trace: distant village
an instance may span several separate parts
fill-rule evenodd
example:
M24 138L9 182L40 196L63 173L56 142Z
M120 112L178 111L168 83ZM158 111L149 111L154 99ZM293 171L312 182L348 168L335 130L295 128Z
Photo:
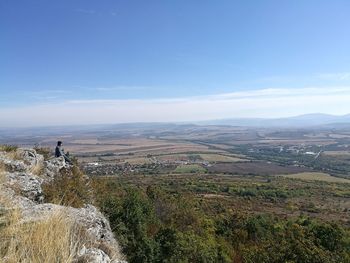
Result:
M177 167L183 165L188 165L195 164L200 165L204 167L211 167L210 162L201 159L181 157L179 160L166 160L160 159L155 156L150 156L147 158L148 162L141 164L130 164L126 158L123 162L118 162L114 163L102 161L98 162L92 162L81 164L82 168L86 174L91 175L98 175L102 176L111 175L118 175L141 174L139 173L148 174L154 174L161 171L164 172L169 172L173 171Z

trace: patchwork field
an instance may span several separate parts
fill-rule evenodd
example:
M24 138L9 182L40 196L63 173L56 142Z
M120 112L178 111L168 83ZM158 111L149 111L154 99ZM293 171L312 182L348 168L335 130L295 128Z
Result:
M171 124L134 124L130 125L117 125L106 128L63 131L56 128L48 131L39 130L31 131L30 136L22 133L17 136L12 133L0 138L0 142L12 143L30 147L37 145L54 149L57 140L63 140L65 150L76 156L83 167L87 166L91 163L98 164L99 169L95 173L109 174L114 171L119 175L125 173L130 174L155 173L160 174L171 171L182 165L196 165L204 169L205 173L248 175L269 175L294 174L295 178L307 180L311 178L330 181L334 178L350 178L350 134L347 127L327 127L316 129L286 128L282 129L272 128L259 128L224 126L175 125ZM303 174L316 172L330 175L326 176ZM103 165L108 165L108 171L104 171Z
M127 140L123 141L117 140L106 143L99 142L94 144L74 143L70 142L66 143L66 149L73 152L77 155L86 154L101 154L112 153L116 155L134 154L141 155L154 154L152 155L163 154L173 154L187 152L212 152L208 146L200 145L189 142L168 142L163 140L145 139L134 139L132 140Z

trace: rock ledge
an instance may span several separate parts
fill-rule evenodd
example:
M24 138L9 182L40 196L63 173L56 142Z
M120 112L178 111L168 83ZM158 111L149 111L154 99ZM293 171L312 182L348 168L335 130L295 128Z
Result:
M33 149L22 149L22 148L13 153L0 152L0 163L4 166L6 171L2 182L0 182L1 189L0 194L10 202L10 206L21 210L23 221L32 221L43 220L57 211L62 212L66 215L68 220L71 220L79 226L83 228L87 234L89 239L89 246L83 244L79 251L76 260L78 262L105 263L126 263L121 253L117 242L113 235L108 221L97 208L91 205L86 205L82 208L76 208L58 205L50 203L43 203L43 197L42 184L51 180L59 175L59 171L63 168L69 169L69 165L65 162L64 158L55 158L45 161L43 156L39 154ZM40 176L34 174L40 169Z

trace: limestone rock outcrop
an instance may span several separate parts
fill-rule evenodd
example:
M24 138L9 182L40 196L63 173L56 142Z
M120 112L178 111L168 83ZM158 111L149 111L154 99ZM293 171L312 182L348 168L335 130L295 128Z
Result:
M89 247L85 243L80 249L76 259L77 262L108 263L120 263L125 262L121 253L117 242L113 235L108 221L103 214L99 212L97 208L91 205L86 205L82 208L76 208L58 205L50 203L44 203L42 184L51 180L56 176L60 176L59 171L63 168L69 169L69 165L65 162L64 158L55 158L45 161L43 156L39 154L33 149L18 149L15 153L9 154L4 152L0 152L0 162L5 168L5 172L1 183L1 189L0 194L4 196L11 204L11 206L18 208L22 215L24 221L31 221L42 220L51 214L61 210L66 215L67 219L71 220L84 229L89 238Z

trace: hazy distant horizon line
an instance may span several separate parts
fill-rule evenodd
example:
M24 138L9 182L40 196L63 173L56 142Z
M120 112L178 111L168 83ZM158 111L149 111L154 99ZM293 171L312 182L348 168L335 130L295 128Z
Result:
M282 117L275 118L273 117L234 117L211 119L204 120L182 121L161 121L127 122L115 122L97 123L75 124L58 124L44 125L22 126L0 126L0 130L17 129L29 129L52 128L77 128L81 127L84 128L96 126L98 127L118 125L150 125L154 124L159 125L196 125L200 126L203 125L216 126L214 125L223 126L234 126L236 125L224 124L210 124L210 122L231 121L268 121L272 121L285 120L309 116L314 116L340 117L345 117L350 116L350 112L346 114L331 114L319 112L315 112L313 113L309 113L297 115L293 115Z
M314 87L289 89L285 88L269 88L254 90L235 91L228 93L218 93L210 95L202 95L177 98L145 99L100 99L86 100L82 99L60 100L43 104L31 104L15 107L0 107L0 126L5 127L18 127L70 125L86 125L114 123L171 122L195 122L211 120L235 118L283 118L319 112L324 114L343 115L350 112L350 86L345 87L336 87L320 88Z

